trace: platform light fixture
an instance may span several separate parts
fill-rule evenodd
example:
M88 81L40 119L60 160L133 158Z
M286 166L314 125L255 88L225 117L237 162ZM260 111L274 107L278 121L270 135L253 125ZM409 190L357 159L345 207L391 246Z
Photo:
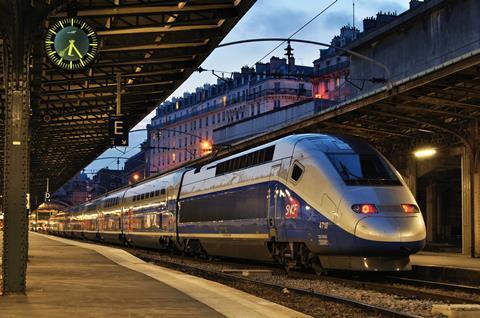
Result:
M419 159L429 158L435 156L437 152L438 151L434 148L429 147L427 148L422 148L414 151L414 156Z

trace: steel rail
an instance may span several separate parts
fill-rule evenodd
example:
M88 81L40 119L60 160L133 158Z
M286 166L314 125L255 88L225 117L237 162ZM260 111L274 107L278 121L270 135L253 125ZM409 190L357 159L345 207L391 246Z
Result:
M283 290L286 288L288 291L318 298L325 301L329 301L350 306L361 309L367 312L389 317L414 318L419 318L420 316L410 314L397 311L387 308L373 305L353 299L329 294L301 288L293 288L289 286L278 284L263 282L257 280L231 274L199 268L195 266L168 261L156 258L150 254L142 253L135 249L134 255L146 261L161 265L178 270L197 273L203 276L221 278L230 280L250 283L270 288Z
M480 287L474 286L456 284L437 281L424 280L415 278L402 277L394 276L389 276L385 278L402 283L417 286L421 286L441 289L446 290L450 290L455 289L455 290L467 292L476 294L480 294Z
M385 282L373 282L369 280L361 279L356 279L341 277L333 275L325 275L321 279L326 279L333 282L346 284L366 289L374 290L379 292L397 295L412 298L430 300L435 300L447 303L479 304L480 304L480 300L476 300L472 299L446 295L439 293L408 288L408 284L406 283L407 279L403 282L407 286L393 286L390 279L395 277L388 277ZM426 281L416 280L419 284L423 283L425 285L431 283L432 288L435 283L437 288L441 285L443 285L443 289L449 290L458 285L450 284L444 284ZM299 277L300 274L304 279L308 275L312 279L320 279L313 275L301 273L293 273L293 277ZM480 289L476 288L476 293L480 293ZM472 289L467 291L472 292Z

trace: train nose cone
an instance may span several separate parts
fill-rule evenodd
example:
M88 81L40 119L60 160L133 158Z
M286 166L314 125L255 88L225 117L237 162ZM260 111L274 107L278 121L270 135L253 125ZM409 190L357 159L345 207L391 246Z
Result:
M355 237L367 240L389 242L397 242L401 241L401 236L396 218L386 217L366 217L358 222L355 228Z
M423 219L417 216L409 217L380 217L368 217L364 218L358 222L355 228L355 235L356 239L362 241L373 249L379 249L378 252L383 248L390 252L396 252L415 253L423 248L426 235Z

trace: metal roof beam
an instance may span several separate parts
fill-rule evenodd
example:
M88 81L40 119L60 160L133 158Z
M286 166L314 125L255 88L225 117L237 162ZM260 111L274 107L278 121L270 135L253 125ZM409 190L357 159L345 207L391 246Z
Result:
M218 22L214 24L186 25L182 26L170 26L172 25L161 26L134 27L121 28L99 31L96 33L100 36L105 36L128 35L137 34L158 33L162 33L179 32L186 31L190 32L194 30L199 30L218 29L220 26Z
M88 76L76 77L70 78L66 78L57 80L43 81L41 85L56 85L70 83L89 81L112 80L116 78L116 74L108 74L110 75ZM171 69L167 70L163 70L147 72L136 72L124 74L120 74L123 78L130 77L147 77L163 75L178 75L179 72L183 72L183 69Z
M133 45L114 47L103 47L98 50L102 53L111 52L122 52L144 50L159 50L168 49L187 48L202 47L208 44L209 40L210 39L206 39L202 41L187 42L181 43L154 43L138 45Z
M153 14L168 13L173 14L177 13L205 11L223 9L228 9L235 8L235 4L207 4L205 5L191 5L180 8L172 5L168 6L164 5L152 6L130 6L126 5L122 6L116 6L108 8L101 8L89 10L77 10L77 17L98 17L105 16L107 17L123 15L138 15ZM66 17L68 12L63 12L56 15L58 17Z
M421 96L417 98L417 102L422 102L434 105L437 105L442 106L442 105L455 107L468 108L470 109L475 108L480 109L480 105L475 104L456 101L451 100L437 97L427 96Z
M182 64L176 68L184 68L193 67L194 63L195 55L187 55L183 57L167 58L161 58L139 59L126 59L117 61L113 60L100 60L99 62L92 65L93 68L100 68L110 66L138 65L153 64L180 63L178 64Z

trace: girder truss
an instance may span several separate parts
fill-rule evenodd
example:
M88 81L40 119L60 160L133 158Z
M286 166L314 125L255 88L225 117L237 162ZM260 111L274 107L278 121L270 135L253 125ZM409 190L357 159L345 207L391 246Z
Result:
M60 186L108 147L108 118L115 113L117 84L116 75L121 73L122 99L122 112L128 119L128 128L132 127L164 100L199 66L253 4L256 0L195 0L183 1L149 0L84 0L70 1L42 0L30 2L34 5L42 1L48 4L61 3L43 21L43 27L34 46L32 74L31 169L31 192L38 195L44 191L46 177L50 179L52 190ZM72 3L76 3L76 15L91 24L98 33L100 41L98 60L88 69L77 73L64 72L52 66L46 59L42 40L45 30L60 18L68 16L72 11Z
M412 155L412 151L418 147L429 145L440 148L459 146L469 148L474 157L474 163L478 162L479 153L478 140L478 120L480 116L480 56L476 55L437 70L431 73L395 86L393 90L368 95L346 102L331 109L326 109L311 117L277 131L270 132L247 141L233 145L226 150L213 154L217 158L255 146L292 133L317 132L352 135L365 139L375 146L395 163L400 157L405 158ZM212 157L199 159L195 164L202 164L213 159Z

